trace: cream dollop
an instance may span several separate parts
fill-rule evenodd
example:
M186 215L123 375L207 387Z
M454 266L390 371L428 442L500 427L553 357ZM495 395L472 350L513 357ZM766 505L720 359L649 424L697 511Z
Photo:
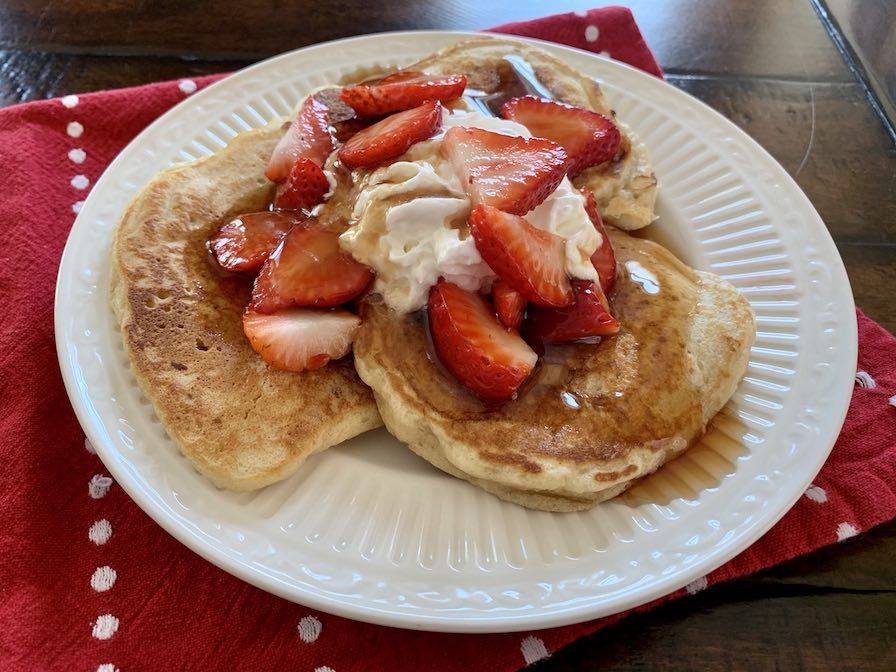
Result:
M469 291L489 288L496 276L482 259L468 230L467 221L472 207L453 168L439 153L444 131L453 126L476 127L496 132L527 137L532 136L525 127L514 122L486 116L476 112L444 111L442 132L430 140L418 143L392 164L378 168L367 175L354 205L349 228L340 238L343 248L376 272L374 291L381 293L386 304L402 314L425 307L430 288L442 277ZM524 216L531 224L565 239L566 271L572 277L595 280L598 275L589 259L602 240L584 210L585 200L565 178L555 191L540 205Z

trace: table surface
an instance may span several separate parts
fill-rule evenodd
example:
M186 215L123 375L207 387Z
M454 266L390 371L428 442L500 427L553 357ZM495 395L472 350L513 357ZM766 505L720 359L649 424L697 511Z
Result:
M845 63L810 0L638 0L628 3L670 82L711 105L761 143L796 180L824 219L846 265L857 305L892 332L896 330L896 305L891 294L896 278L896 146L867 98L867 89ZM331 3L273 3L260 0L135 3L82 0L13 0L0 4L0 106L72 93L234 70L271 55L318 42L369 32L412 29L475 29L560 11L584 10L601 4L591 1L495 3L461 0L427 3L397 0L382 4L349 0ZM749 578L715 587L642 615L632 616L557 653L533 668L542 671L659 669L840 670L895 670L896 662L896 523L889 523L856 538Z

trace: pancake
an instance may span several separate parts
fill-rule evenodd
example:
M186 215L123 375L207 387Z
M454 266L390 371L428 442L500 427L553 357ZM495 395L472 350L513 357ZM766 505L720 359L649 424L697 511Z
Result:
M621 273L610 299L612 312L622 324L621 332L598 343L549 346L542 361L521 389L517 399L490 409L459 384L432 356L423 312L402 316L375 302L365 306L363 327L354 347L356 367L362 379L373 388L386 428L419 455L447 473L466 480L503 499L531 508L552 511L580 511L621 493L637 479L647 475L694 443L734 392L745 371L755 332L752 307L733 287L712 274L691 269L658 244L609 229Z
M538 81L547 88L556 100L599 112L611 118L622 133L622 146L619 156L613 161L587 169L573 180L576 187L587 186L595 195L604 221L624 230L642 229L656 219L654 211L657 189L657 181L645 146L625 123L619 120L599 85L595 80L541 49L522 42L483 36L460 42L405 68L436 74L462 73L468 77L468 87L489 94L498 94L499 100L526 94L506 57L517 56L530 65Z
M111 264L111 303L122 329L124 344L134 375L173 440L196 469L218 486L237 491L254 490L292 475L310 455L382 424L372 394L358 378L350 358L299 374L273 370L254 352L243 334L241 316L250 299L251 281L219 272L206 251L206 241L222 223L239 214L266 209L273 188L262 173L282 130L277 125L240 135L216 155L162 172L137 194L121 220L113 244Z

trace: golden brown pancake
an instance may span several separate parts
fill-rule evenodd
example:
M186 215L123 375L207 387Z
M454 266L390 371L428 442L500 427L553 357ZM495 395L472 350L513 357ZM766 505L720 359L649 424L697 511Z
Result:
M753 331L750 307L728 286L709 275L691 271L658 246L614 233L620 263L637 260L658 274L662 302L624 276L613 300L624 332L596 346L568 345L551 348L518 400L498 409L486 408L427 356L426 333L419 315L398 317L376 303L368 304L354 362L363 378L376 389L376 402L349 360L299 374L274 371L252 350L242 332L241 315L249 299L250 282L219 273L206 254L205 241L229 217L267 207L272 187L262 172L283 129L276 125L241 135L214 156L164 172L139 193L123 217L113 245L112 300L135 376L176 444L193 465L217 485L235 490L253 490L292 474L309 455L381 424L377 402L390 430L433 464L504 498L534 508L561 511L582 509L621 492L632 480L651 471L688 445L729 397L742 374ZM575 181L594 190L605 220L629 231L653 222L656 182L643 144L615 115L595 81L541 50L515 41L480 37L456 45L407 68L467 74L471 86L488 93L514 93L506 55L521 55L556 99L611 115L623 134L622 150L614 162L584 171ZM333 200L339 213L350 212L342 194ZM667 374L659 383L655 373L660 360Z
M433 465L505 499L532 508L553 511L583 510L620 493L635 480L650 473L692 444L731 396L745 371L755 331L750 304L731 286L714 275L690 269L660 245L610 229L620 271L610 308L622 325L620 333L595 344L551 345L516 400L490 409L465 389L431 355L423 313L400 316L381 304L367 305L362 330L354 346L356 366L363 380L373 388L386 428Z
M164 171L149 183L130 204L116 232L111 263L111 303L122 328L124 343L134 374L174 442L195 467L218 486L239 491L254 490L293 474L308 456L382 424L370 390L359 380L350 358L314 371L290 373L272 369L253 351L243 333L241 316L250 299L251 281L220 273L206 251L206 240L224 222L235 215L266 209L273 188L262 173L282 130L277 126L242 134L217 154L191 164Z
M625 230L639 229L654 221L657 183L645 146L625 123L620 121L595 80L541 49L521 42L482 36L455 44L415 64L407 66L407 70L420 70L434 74L462 73L468 77L468 87L488 94L501 93L499 100L526 94L506 57L518 56L531 66L538 81L547 88L555 99L601 113L613 119L623 135L622 148L616 160L586 170L573 180L577 187L588 186L595 195L604 221Z

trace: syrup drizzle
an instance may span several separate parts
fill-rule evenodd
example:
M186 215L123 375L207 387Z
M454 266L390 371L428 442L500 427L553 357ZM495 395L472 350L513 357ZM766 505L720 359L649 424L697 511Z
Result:
M638 284L647 294L658 294L660 291L660 285L657 276L638 262L639 261L631 260L625 263L625 267L632 281Z
M731 406L727 406L710 421L707 431L698 441L678 457L664 465L654 473L643 478L619 497L619 501L631 506L647 504L667 505L676 499L696 501L703 492L720 486L724 479L735 472L739 460L749 455L749 449L745 436L748 431L747 427L736 415Z

